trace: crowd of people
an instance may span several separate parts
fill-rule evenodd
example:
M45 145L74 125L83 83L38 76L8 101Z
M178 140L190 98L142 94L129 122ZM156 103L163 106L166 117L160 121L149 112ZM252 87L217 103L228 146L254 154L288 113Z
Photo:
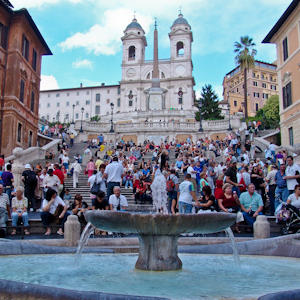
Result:
M185 142L171 141L166 137L159 146L148 140L137 146L133 141L105 142L102 135L86 143L83 155L91 157L86 166L82 167L82 156L78 154L70 159L68 146L65 141L59 145L58 163L51 163L55 156L49 156L45 166L26 164L22 177L25 188L20 187L14 188L10 164L4 165L4 160L0 162L5 171L1 173L0 200L0 226L4 227L8 204L12 209L11 216L15 227L21 219L26 228L28 225L28 210L40 211L43 225L46 229L45 235L51 235L49 223L55 221L61 224L57 234L63 235L63 225L69 213L76 214L84 224L83 212L87 209L124 210L129 206L126 197L121 194L121 187L131 188L136 204L152 203L151 184L158 169L166 178L166 190L168 194L168 213L206 213L212 211L237 214L236 231L240 232L239 223L244 222L251 226L259 214L274 215L281 202L286 202L296 208L300 209L300 199L296 196L300 177L300 167L293 162L294 157L281 150L276 155L275 146L272 142L265 152L264 162L256 156L256 148L249 139L242 145L239 134L229 134L224 140L217 136L215 140L203 139L193 142L188 138ZM67 176L73 176L73 188L78 188L79 173L84 171L88 178L87 183L90 187L91 206L87 205L80 194L73 195L63 186ZM184 180L180 183L180 174L184 175ZM93 157L92 148L97 148ZM170 159L171 154L175 156L175 160ZM11 234L17 234L15 228ZM24 234L29 234L27 227ZM103 156L102 160L99 153Z

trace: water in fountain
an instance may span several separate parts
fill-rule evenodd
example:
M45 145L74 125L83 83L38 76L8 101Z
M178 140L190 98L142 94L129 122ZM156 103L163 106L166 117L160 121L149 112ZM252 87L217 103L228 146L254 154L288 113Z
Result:
M162 213L166 214L168 213L167 204L167 197L168 199L166 188L166 180L165 176L161 173L160 169L156 169L155 176L153 181L151 185L152 194L153 202L153 210L157 213L161 212Z
M90 236L93 232L95 228L94 229L93 225L89 222L85 227L81 235L80 240L78 244L77 251L76 250L75 264L78 268L80 262L82 251L84 247L87 243Z
M229 227L224 230L226 234L226 236L230 238L230 245L233 251L233 256L235 261L238 266L240 266L240 260L238 251L235 240L234 235L230 227Z

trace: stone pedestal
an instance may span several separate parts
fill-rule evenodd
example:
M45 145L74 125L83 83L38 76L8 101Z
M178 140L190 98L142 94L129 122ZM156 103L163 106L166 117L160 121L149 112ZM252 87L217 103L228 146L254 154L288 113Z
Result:
M22 158L24 151L21 147L18 147L13 149L12 153L16 158L15 160L14 158L14 163L12 165L12 173L14 178L14 182L13 184L16 189L19 186L24 186L23 182L21 181L21 177L24 170L25 170L24 165L23 159Z
M64 238L67 242L68 244L68 246L77 246L80 236L81 226L77 216L75 215L71 215L69 216L68 216L67 220L64 225Z
M165 271L178 270L182 268L182 263L178 256L177 247L178 236L169 236L165 235L161 236L157 235L152 236L146 235L139 235L139 257L135 265L135 268L140 270L157 271Z
M254 238L257 239L263 239L270 238L270 224L268 221L267 217L263 215L258 215L255 222L253 226L254 232Z
M82 166L84 166L85 167L92 157L91 155L83 155L82 158Z

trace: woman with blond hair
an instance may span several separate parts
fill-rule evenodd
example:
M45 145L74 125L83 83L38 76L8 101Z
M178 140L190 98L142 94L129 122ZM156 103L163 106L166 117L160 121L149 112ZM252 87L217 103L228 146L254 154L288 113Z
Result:
M28 215L27 211L28 205L28 200L24 195L24 189L22 186L18 186L16 190L16 195L17 196L12 199L12 212L11 216L12 220L12 226L17 226L18 219L22 219L24 227L29 227L28 219ZM29 235L29 232L27 228L24 231L25 235ZM11 234L11 235L15 235L16 233L16 229L14 228Z
M232 185L228 183L225 183L222 188L223 192L223 193L218 200L218 205L221 210L221 212L230 213L235 213L237 214L236 225L236 230L239 234L241 232L240 231L238 227L238 224L244 220L243 215L239 210L239 208L240 202L236 192L232 193Z

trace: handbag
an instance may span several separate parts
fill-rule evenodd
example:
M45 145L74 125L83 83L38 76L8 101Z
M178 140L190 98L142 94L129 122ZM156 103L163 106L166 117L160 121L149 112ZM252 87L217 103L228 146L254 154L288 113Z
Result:
M62 212L63 212L64 208L61 204L59 204L56 209L54 214L53 215L54 219L55 218L54 222L57 224L61 223L60 222L60 221L59 217Z
M97 182L96 184L96 179L90 191L91 194L96 195L98 195L96 194L100 191L100 183L98 184Z

